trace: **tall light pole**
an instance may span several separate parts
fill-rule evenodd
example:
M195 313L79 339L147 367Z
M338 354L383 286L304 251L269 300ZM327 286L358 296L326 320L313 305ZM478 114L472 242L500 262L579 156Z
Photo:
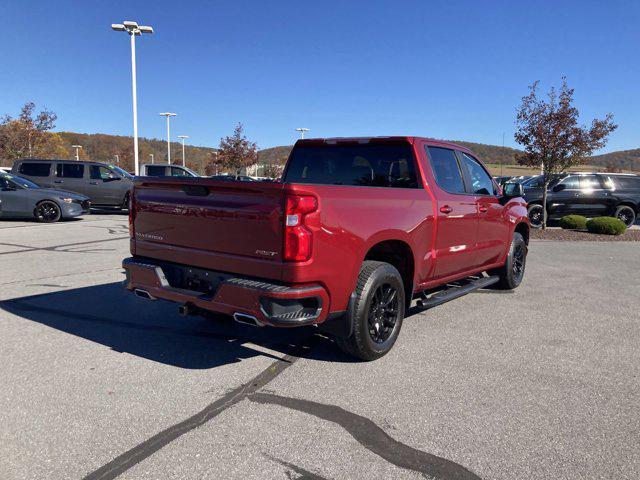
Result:
M75 148L75 157L76 161L79 161L79 149L83 148L82 147L81 145L72 145L72 148Z
M303 139L304 139L305 132L307 132L311 129L307 128L296 128L295 130L299 132L300 134L300 138Z
M114 31L123 31L128 33L130 37L131 53L132 75L132 97L133 109L134 163L134 171L135 175L139 175L138 141L137 114L137 97L136 74L136 64L135 41L135 37L140 35L143 33L153 33L153 28L149 26L139 26L137 22L129 21L124 21L123 24L112 24L111 26Z
M167 136L167 142L168 160L168 164L171 164L171 158L170 137L170 117L178 115L175 113L168 112L164 112L159 114L161 116L165 116L166 118Z
M185 135L178 135L178 138L180 138L182 142L182 165L185 166L185 139L191 138L189 136Z
M151 164L154 164L154 154L149 154L151 159Z

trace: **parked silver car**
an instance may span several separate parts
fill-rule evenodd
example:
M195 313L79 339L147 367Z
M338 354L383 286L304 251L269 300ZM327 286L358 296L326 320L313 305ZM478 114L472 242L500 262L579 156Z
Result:
M87 196L67 191L48 188L43 188L27 179L0 171L0 219L13 218L28 218L47 223L55 222L61 219L68 219L89 213L90 209L90 202Z
M16 161L13 166L12 173L28 179L42 187L53 188L59 188L84 195L90 199L92 206L121 208L128 209L130 190L133 178L130 174L119 167L98 162L85 161L27 159Z

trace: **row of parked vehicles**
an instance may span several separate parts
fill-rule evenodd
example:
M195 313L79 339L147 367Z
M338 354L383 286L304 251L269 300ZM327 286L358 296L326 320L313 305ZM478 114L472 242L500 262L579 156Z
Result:
M640 212L640 176L633 174L611 173L578 172L574 173L556 175L552 178L547 191L547 213L550 220L559 219L570 214L577 214L587 217L610 216L618 218L629 227L635 224ZM543 195L544 187L542 175L526 177L496 177L497 183L512 182L519 182L523 187L523 197L527 201L529 218L532 226L537 227L542 226L543 214Z
M62 219L70 219L90 212L91 207L125 210L129 209L130 193L134 176L118 166L89 161L26 159L16 161L11 169L4 167L0 170L0 218L33 218L38 221L47 223L56 222ZM141 176L162 177L200 177L197 173L183 166L164 164L143 164L140 168ZM222 180L255 181L252 177L219 175L211 178Z

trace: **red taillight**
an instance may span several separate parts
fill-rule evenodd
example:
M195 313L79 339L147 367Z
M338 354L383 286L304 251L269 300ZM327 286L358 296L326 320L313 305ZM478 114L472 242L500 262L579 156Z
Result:
M134 230L135 212L135 203L134 190L133 187L130 191L129 202L128 214L129 226L129 232L130 238L134 238L135 234Z
M315 197L306 195L291 195L286 198L285 219L284 261L306 261L311 258L312 248L312 239L313 235L311 231L305 224L305 216L316 211L318 207L317 199Z

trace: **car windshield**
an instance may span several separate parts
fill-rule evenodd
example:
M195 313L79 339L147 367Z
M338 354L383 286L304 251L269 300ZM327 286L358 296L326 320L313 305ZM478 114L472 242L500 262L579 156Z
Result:
M5 175L0 175L0 177L11 181L19 185L24 188L37 189L41 188L40 186L29 180L22 177L17 176L8 174L3 174Z
M133 176L123 169L117 166L112 165L108 165L108 168L116 172L122 176L122 177L129 178L133 178Z

